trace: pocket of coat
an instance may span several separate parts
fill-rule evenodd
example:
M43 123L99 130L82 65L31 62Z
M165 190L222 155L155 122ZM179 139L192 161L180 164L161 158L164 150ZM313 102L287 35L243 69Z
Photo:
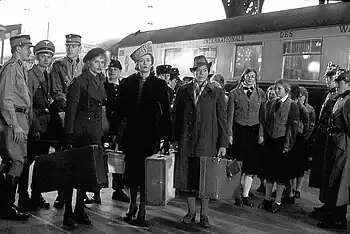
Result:
M19 78L16 82L16 87L17 93L21 94L25 93L25 92L27 89L27 87L24 79L22 77L20 80Z

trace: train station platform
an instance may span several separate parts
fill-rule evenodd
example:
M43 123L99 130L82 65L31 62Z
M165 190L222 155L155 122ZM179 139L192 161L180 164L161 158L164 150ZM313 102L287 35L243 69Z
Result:
M209 207L209 218L212 225L209 229L203 229L198 224L190 225L186 225L179 222L187 211L185 198L177 197L164 207L148 207L146 219L147 218L151 226L149 229L133 226L122 221L122 219L128 207L128 204L111 200L112 189L103 189L101 192L102 204L98 205L87 205L87 212L91 219L93 224L92 226L79 226L76 230L68 229L62 226L62 222L63 210L56 210L53 206L48 210L40 210L31 212L32 216L28 222L17 222L0 220L0 234L59 234L63 233L68 234L74 233L89 234L115 234L119 233L123 234L134 233L157 233L161 234L176 233L231 233L250 233L255 234L262 233L300 233L304 234L313 233L350 233L350 222L346 230L326 230L316 227L316 220L307 216L313 207L322 205L317 200L318 190L307 187L308 179L306 179L301 198L297 200L295 205L282 205L281 211L276 214L261 210L256 207L262 202L263 197L257 193L252 199L254 206L253 208L245 207L240 208L234 205L234 201L222 201L212 202ZM56 196L56 191L44 194L45 199L52 204ZM259 183L259 179L255 179L252 192L254 192ZM197 224L199 221L199 203L197 209ZM350 213L348 213L348 220L350 220Z

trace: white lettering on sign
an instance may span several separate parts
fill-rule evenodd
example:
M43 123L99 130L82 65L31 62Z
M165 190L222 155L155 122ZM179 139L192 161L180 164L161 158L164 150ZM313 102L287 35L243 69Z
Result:
M293 37L293 31L281 31L280 34L280 38L288 38Z
M204 39L204 44L212 44L225 43L240 42L245 40L245 36L244 35L240 35L238 36L221 37L214 38Z
M350 31L350 26L348 25L340 25L339 28L340 32L343 33L349 33Z

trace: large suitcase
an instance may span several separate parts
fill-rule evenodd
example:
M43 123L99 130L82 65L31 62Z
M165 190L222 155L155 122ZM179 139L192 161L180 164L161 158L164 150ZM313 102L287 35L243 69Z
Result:
M234 199L239 197L241 193L241 170L234 174L230 174L227 167L232 161L228 159L223 158L201 157L200 160L200 173L199 196L201 198L208 198L220 200L227 200ZM237 165L241 167L241 163Z
M124 174L125 167L125 163L124 158L125 160L125 155L120 151L116 152L112 151L107 151L108 163L108 172L111 173Z
M102 147L97 145L93 145L69 150L70 156L68 162L73 165L72 177L73 176L75 184L75 187L80 186L84 186L85 188L94 187L98 187L104 185L108 183L108 179L107 172L108 172L106 156L107 156L103 151Z
M175 154L171 151L170 155L156 154L150 157L146 158L145 162L146 172L145 179L146 177L146 204L148 205L159 206L166 205L169 201L175 197L174 180L174 174Z
M42 192L46 192L55 191L62 187L65 183L68 172L68 164L67 157L68 153L64 151L58 152L46 155L36 156L33 167L32 182L32 188L38 191Z
M107 165L106 154L103 152L101 146L93 145L80 148L76 148L35 157L35 162L33 170L33 184L39 191L44 192L54 191L61 187L70 180L69 182L73 183L73 186L77 188L82 187L89 189L103 185L108 184L107 171Z

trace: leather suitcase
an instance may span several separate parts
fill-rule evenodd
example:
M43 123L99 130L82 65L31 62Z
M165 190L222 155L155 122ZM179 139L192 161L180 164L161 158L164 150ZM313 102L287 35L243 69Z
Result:
M120 151L116 152L112 151L107 151L108 163L108 172L111 173L124 174L125 167L125 163L124 161L125 155Z
M171 199L175 198L174 179L174 174L175 154L170 151L170 155L156 154L150 157L146 158L145 162L146 172L145 179L146 177L146 204L154 206L163 206L167 204Z
M227 200L234 199L239 197L241 193L241 170L234 174L228 173L228 165L230 164L231 160L223 158L218 158L206 157L200 157L200 173L199 196L201 198L208 198L220 200ZM237 164L241 167L241 163Z
M68 153L63 151L62 152L58 152L46 155L36 156L33 167L32 182L32 187L42 192L49 192L58 190L58 188L62 188L67 177L68 173L68 164L67 157Z

